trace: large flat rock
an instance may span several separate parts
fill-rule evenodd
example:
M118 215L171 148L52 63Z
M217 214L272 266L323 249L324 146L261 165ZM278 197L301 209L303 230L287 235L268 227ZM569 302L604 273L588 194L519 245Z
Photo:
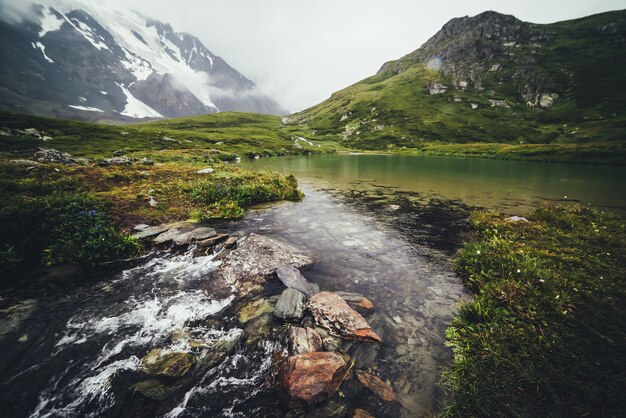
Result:
M277 266L281 263L286 263L296 268L304 267L312 264L313 260L299 249L282 241L253 233L238 242L237 248L229 253L224 259L220 268L221 273L229 284L233 286L240 295L247 294L253 289L262 285L276 272Z

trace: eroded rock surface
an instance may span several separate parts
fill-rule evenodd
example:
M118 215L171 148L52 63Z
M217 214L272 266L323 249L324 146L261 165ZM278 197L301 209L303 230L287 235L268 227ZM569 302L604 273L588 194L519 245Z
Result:
M289 264L296 268L300 268L312 264L313 260L298 249L281 241L252 233L244 239L239 241L237 248L228 254L224 259L220 269L221 274L225 277L226 281L235 287L240 294L245 294L262 285L276 272L276 268L281 262Z
M311 312L317 324L327 330L330 334L348 339L381 343L382 339L374 332L362 316L348 305L347 302L338 295L330 292L321 292L311 297L308 304L308 308Z
M293 326L289 328L288 335L290 351L294 355L311 353L312 352L318 352L323 350L323 346L321 337L313 328L305 328Z

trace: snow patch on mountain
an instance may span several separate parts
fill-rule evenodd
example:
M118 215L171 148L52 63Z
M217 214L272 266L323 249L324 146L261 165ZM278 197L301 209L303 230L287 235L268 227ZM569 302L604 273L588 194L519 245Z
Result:
M94 112L104 112L104 111L98 108L86 106L74 105L68 105L68 107L73 108L78 110L82 110Z
M40 42L31 43L31 45L36 49L40 49L42 53L44 58L50 63L54 63L54 62L51 58L47 56L45 50L45 46Z
M133 96L127 88L120 84L118 85L122 90L127 100L124 110L120 114L131 117L136 118L146 118L151 117L162 118L163 116L158 112Z

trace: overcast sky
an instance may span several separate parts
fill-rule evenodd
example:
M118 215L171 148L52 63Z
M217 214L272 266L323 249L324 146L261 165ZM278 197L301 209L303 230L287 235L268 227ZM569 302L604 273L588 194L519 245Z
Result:
M190 0L82 0L87 1L100 1L129 6L144 14L172 24L175 30L188 32L200 38L208 49L220 56L273 97L284 107L293 112L309 107L327 98L334 92L375 73L384 62L398 58L416 49L453 17L472 15L488 10L511 14L525 21L547 23L576 18L600 12L626 8L626 0L449 0L429 1L405 0Z

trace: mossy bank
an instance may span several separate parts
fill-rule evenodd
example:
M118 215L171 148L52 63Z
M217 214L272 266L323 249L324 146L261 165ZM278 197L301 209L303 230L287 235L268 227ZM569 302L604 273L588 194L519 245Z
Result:
M582 207L544 207L536 210L525 220L513 220L492 212L475 212L471 218L473 233L456 258L457 269L467 287L475 291L474 299L463 306L447 332L447 340L454 353L454 364L444 373L444 384L450 396L444 416L619 416L623 407L625 315L626 239L624 218Z

